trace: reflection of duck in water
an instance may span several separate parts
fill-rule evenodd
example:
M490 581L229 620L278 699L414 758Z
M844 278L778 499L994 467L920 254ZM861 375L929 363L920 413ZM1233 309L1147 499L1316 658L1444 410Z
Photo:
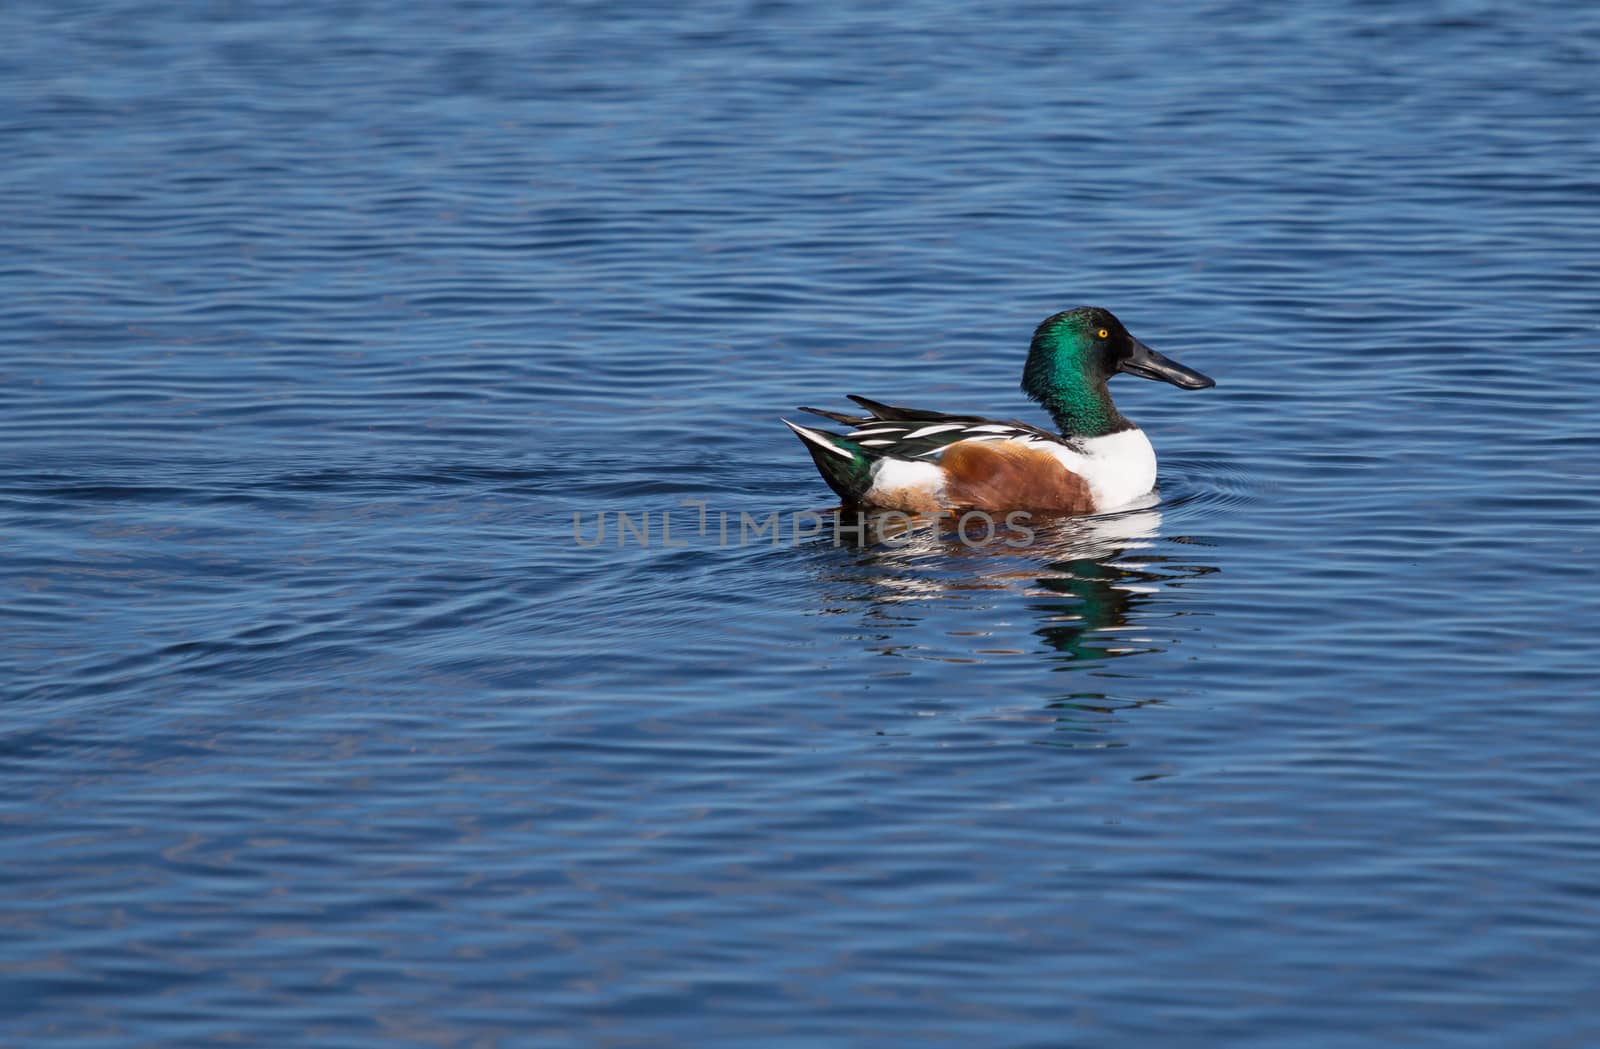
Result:
M854 517L842 510L838 537L860 548L874 568L886 569L919 567L915 573L880 572L875 576L876 600L893 601L939 597L953 590L1020 589L1031 592L1056 590L1057 572L1076 565L1071 579L1082 573L1081 565L1105 565L1109 573L1125 554L1153 546L1163 517L1155 506L1114 515L1050 518L1015 517L1016 525L986 518L979 527L961 529L957 516L910 516L897 511L875 511ZM960 575L957 581L936 570L927 558L940 555ZM1039 561L1044 560L1050 574L1041 577ZM1095 578L1112 578L1101 572Z
M898 532L895 538L878 537L862 547L849 575L856 602L836 604L834 611L864 613L870 649L905 658L960 664L992 664L1004 674L1022 666L1008 661L1023 657L1069 675L1040 690L1037 681L1012 703L968 713L975 720L1043 722L1068 735L1038 741L1067 746L1120 746L1103 735L1109 723L1120 720L1120 712L1158 701L1138 685L1140 671L1104 669L1108 661L1166 651L1180 640L1182 632L1163 628L1181 625L1183 582L1217 571L1190 556L1199 548L1160 538L1162 512L1153 507L1119 514L1036 520L1034 541L1025 549L966 541L951 529L948 517L944 531L901 514L867 515L868 532L875 520ZM951 600L983 609L983 626L969 632L942 629L952 614L934 608ZM965 612L954 618L973 626Z
M1055 514L1097 513L1128 507L1152 490L1156 477L1156 459L1145 433L1119 413L1108 394L1107 381L1121 371L1195 390L1215 385L1210 378L1167 358L1133 337L1109 310L1083 306L1045 319L1034 333L1021 386L1050 413L1060 432L1055 434L1026 424L891 406L851 395L868 414L859 416L807 408L802 409L852 427L845 436L786 422L806 445L825 481L846 504L928 513L956 507L990 511L1029 510Z
M1129 646L1124 639L1108 637L1108 632L1127 625L1131 611L1157 591L1166 577L1124 556L1135 549L1152 545L1147 542L1113 546L1111 536L1099 549L1070 551L1067 557L1051 561L1049 574L1036 576L1031 593L1044 599L1031 606L1043 615L1042 626L1035 631L1057 654L1072 662L1123 656L1148 649ZM1148 511L1113 519L1143 518L1150 524L1140 537L1153 537L1160 520L1159 513Z

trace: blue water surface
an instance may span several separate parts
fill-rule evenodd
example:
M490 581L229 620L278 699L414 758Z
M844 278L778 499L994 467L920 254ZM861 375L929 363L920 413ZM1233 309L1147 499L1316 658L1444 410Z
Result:
M1600 621L1600 77L1600 8L1544 3L1131 3L544 5L341 2L13 4L0 9L0 273L0 1044L88 1049L200 1046L1590 1046L1600 1042L1600 807L1594 656ZM831 495L779 416L846 395L1043 422L1016 387L1029 332L1048 313L1085 302L1110 307L1144 340L1219 380L1204 393L1119 377L1113 391L1161 455L1159 501L1129 513L1043 526L1025 547L949 531L836 537Z

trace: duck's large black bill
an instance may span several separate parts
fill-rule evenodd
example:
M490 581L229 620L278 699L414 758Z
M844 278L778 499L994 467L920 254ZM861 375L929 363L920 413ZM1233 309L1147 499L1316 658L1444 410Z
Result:
M1214 380L1165 356L1136 339L1132 339L1133 353L1118 366L1120 371L1150 379L1164 381L1185 389L1201 389L1215 386Z

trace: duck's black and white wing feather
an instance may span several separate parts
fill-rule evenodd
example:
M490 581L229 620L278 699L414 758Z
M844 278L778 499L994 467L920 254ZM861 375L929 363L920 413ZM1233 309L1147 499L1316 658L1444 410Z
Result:
M1066 443L1060 436L1019 421L1000 421L974 416L891 406L851 394L850 398L869 412L865 417L811 408L800 409L852 427L846 437L878 455L909 459L935 459L949 446L962 441L1006 441Z

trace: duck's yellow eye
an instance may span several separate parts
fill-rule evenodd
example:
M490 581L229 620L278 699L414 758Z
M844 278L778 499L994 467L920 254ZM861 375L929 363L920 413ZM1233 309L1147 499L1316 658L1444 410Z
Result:
M1098 330L1097 334L1099 338L1104 339L1108 337L1109 333L1107 329L1102 328Z

